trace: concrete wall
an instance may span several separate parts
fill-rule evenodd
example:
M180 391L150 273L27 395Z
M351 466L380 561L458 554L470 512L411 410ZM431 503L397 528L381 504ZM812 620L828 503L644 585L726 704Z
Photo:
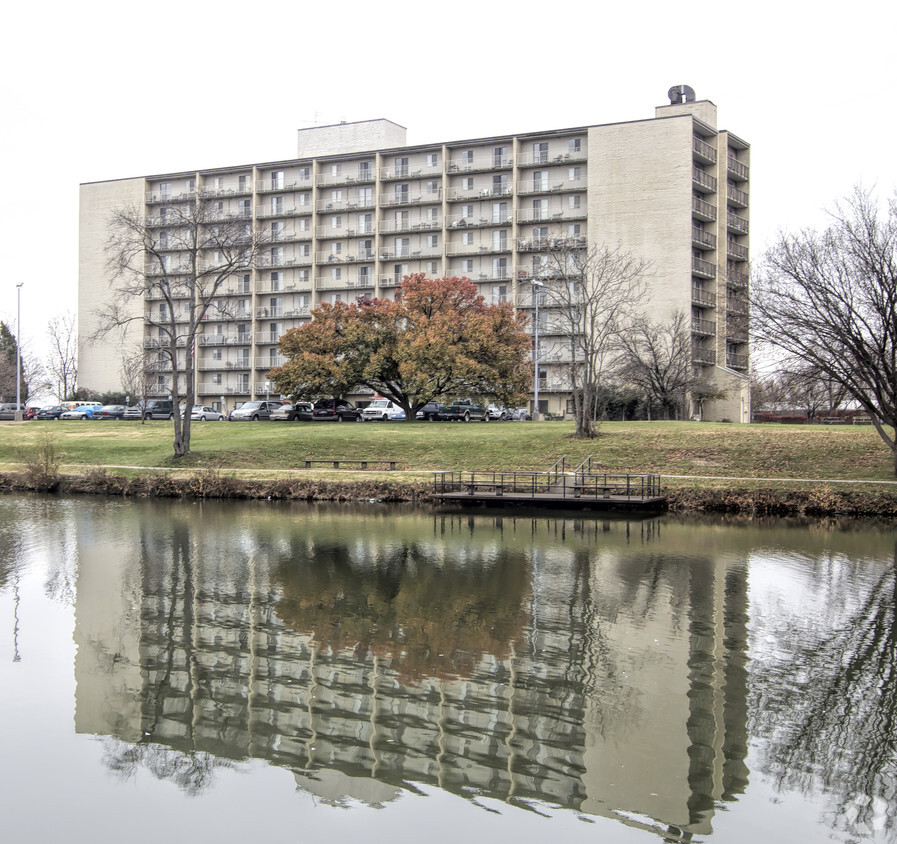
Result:
M119 389L121 385L121 367L123 354L136 349L143 340L143 324L137 321L124 330L113 330L98 340L94 335L100 325L97 312L108 304L113 291L106 265L107 259L105 248L108 236L108 222L113 212L125 206L143 207L145 191L144 178L81 185L79 212L78 354L79 365L78 385L100 392ZM143 299L134 299L132 310L133 316L143 316Z
M372 120L313 127L298 130L298 148L297 157L304 158L333 155L404 146L406 142L406 128L385 119Z

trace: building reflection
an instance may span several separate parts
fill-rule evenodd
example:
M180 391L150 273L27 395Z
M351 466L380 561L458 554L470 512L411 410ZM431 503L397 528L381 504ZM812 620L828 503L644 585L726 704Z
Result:
M96 544L81 555L76 604L76 730L110 737L107 764L119 772L140 764L176 781L180 770L189 791L204 788L215 765L255 758L291 770L302 788L336 804L356 800L379 805L421 785L533 807L545 804L618 819L677 839L710 832L714 808L746 788L747 582L744 556L709 545L696 552L689 529L660 523L455 515L351 513L329 509L262 511L195 504L178 510L137 507L128 546L115 549L130 564L111 567Z

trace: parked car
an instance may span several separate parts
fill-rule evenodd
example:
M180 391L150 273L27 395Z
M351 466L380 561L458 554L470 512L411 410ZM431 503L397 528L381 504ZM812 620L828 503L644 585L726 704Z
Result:
M313 412L313 404L309 402L297 402L295 403L287 403L276 409L270 416L270 421L311 421Z
M517 408L512 408L508 410L508 421L528 421L532 419L531 414L526 407L519 407Z
M225 421L225 417L223 413L207 406L193 406L190 416L191 421Z
M439 421L445 418L442 414L443 408L443 403L432 401L427 403L417 411L416 416L417 420L434 421Z
M40 410L40 406L32 406L27 408L24 415L24 419L27 420L35 419Z
M477 419L484 421L490 421L485 407L475 404L472 399L466 398L457 400L453 403L444 407L442 411L443 418L453 421L461 421L468 422L472 420Z
M99 408L93 413L93 419L98 420L122 420L126 407L123 405L107 405Z
M2 403L0 406L0 420L14 420L17 411L21 411L23 415L26 410L26 406L23 404L16 405L15 403Z
M131 406L126 408L123 415L123 420L139 420L143 419L144 410L142 404Z
M284 404L280 401L266 401L253 401L245 402L241 407L230 412L228 418L232 421L251 421L268 420L271 414Z
M57 405L40 408L36 417L37 420L49 420L58 421L61 415L69 410L69 408L63 405Z
M95 411L102 406L90 404L88 405L81 405L71 410L68 410L60 415L60 420L89 420L93 418Z
M149 400L143 413L143 419L173 419L174 406L172 400Z
M371 421L376 420L387 421L396 420L400 415L403 420L405 416L404 411L400 406L388 399L382 398L377 398L361 411L363 421Z
M505 407L493 403L488 405L486 409L486 414L489 420L504 421L509 418L509 412Z
M335 421L339 422L350 421L361 421L362 417L361 412L348 401L341 399L323 399L315 403L313 413L313 421Z

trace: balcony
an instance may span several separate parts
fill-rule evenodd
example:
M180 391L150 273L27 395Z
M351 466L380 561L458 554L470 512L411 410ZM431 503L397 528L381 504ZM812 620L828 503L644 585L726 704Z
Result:
M211 371L234 370L249 370L249 358L244 358L236 361L226 360L202 359L197 362L197 370L201 372Z
M544 251L549 250L568 251L586 248L586 237L564 236L558 237L532 238L521 238L517 240L517 251L524 252Z
M434 220L419 218L413 220L400 218L401 219L382 220L379 224L379 232L382 234L387 234L404 232L441 230L442 224L440 220Z
M287 358L281 355L276 355L272 357L270 356L259 357L255 358L254 365L254 369L268 369L282 365L287 362Z
M502 214L487 214L482 216L456 215L451 215L446 218L446 227L451 229L460 228L478 228L492 226L496 226L511 225L513 220L512 216L509 212Z
M692 274L703 278L712 279L716 278L716 265L707 261L696 257L692 257Z
M737 181L748 181L749 177L749 167L731 156L727 156L727 175Z
M747 370L749 366L749 356L745 354L741 354L729 351L726 354L727 366L730 368L740 370Z
M408 180L438 177L442 176L442 167L440 163L430 165L418 163L412 163L408 165L390 166L385 166L380 168L380 177L381 181L386 181L408 179Z
M391 193L381 194L379 198L379 207L384 208L399 207L437 203L441 202L442 194L441 189L433 193L419 190L397 193Z
M318 187L325 187L342 185L365 184L372 184L375 180L375 172L372 166L371 170L339 173L319 173L317 177L316 183Z
M348 251L343 253L321 252L316 253L315 264L336 264L353 263L359 261L371 261L376 260L377 252L372 249L359 249L352 251Z
M749 194L746 192L737 188L733 185L729 184L727 187L727 198L729 204L742 208L748 208L749 204Z
M553 208L549 210L542 208L518 209L517 214L517 222L522 224L540 222L558 222L572 220L580 220L586 218L586 211L585 206L578 208Z
M727 215L727 227L729 231L734 233L737 235L749 235L749 221L746 219L734 213L728 212Z
M458 201L472 199L476 199L485 200L494 198L509 197L512 193L512 188L508 185L485 187L485 186L466 188L460 187L452 187L447 190L447 201Z
M717 182L716 178L696 167L693 170L693 185L694 189L702 193L714 193L717 188Z
M716 249L716 245L717 239L715 235L693 225L692 230L692 244L698 248L704 250L712 250Z
M273 256L261 256L256 259L256 266L260 268L272 268L298 266L310 266L312 262L310 254L296 257L292 256L283 256L279 257Z
M715 221L717 217L717 210L715 206L694 196L692 199L692 211L693 217L704 221L711 222Z
M748 273L729 267L727 270L727 275L726 279L727 285L737 290L747 289L749 282L749 278Z
M714 336L716 333L716 323L713 321L693 317L691 323L691 330L693 334L703 336Z
M283 192L309 189L313 186L310 173L308 179L301 179L297 177L292 177L280 179L264 179L256 181L256 192L261 193Z
M521 153L518 157L517 161L518 167L527 167L545 165L561 165L569 163L582 162L587 160L587 155L584 147L579 150L569 150L562 153L550 151L541 151L537 152L533 151Z
M360 226L347 222L347 225L338 227L330 226L320 226L316 227L316 237L320 239L340 239L350 237L356 237L374 235L374 224L370 223Z
M425 246L421 245L396 248L384 247L380 248L376 253L380 261L393 261L399 259L419 259L426 258L441 257L443 249L439 246Z
M317 276L315 279L315 290L345 290L368 289L373 288L374 284L373 277L357 277L351 278L347 277L335 278L328 276Z
M717 152L716 148L695 135L693 138L693 154L695 159L703 163L714 164L717 162Z
M185 202L194 200L197 196L196 190L184 190L179 192L157 191L148 192L145 197L146 204L160 204Z
M483 172L497 170L510 169L513 165L513 157L510 155L499 156L491 155L485 156L476 156L470 161L466 160L456 159L451 160L447 163L446 172L450 174L462 173Z
M727 311L729 314L741 316L748 316L749 312L749 303L745 300L740 298L729 296L727 299Z
M199 346L236 346L251 345L252 341L252 332L237 332L226 334L201 334L197 336L197 341Z
M716 351L699 345L692 345L692 359L696 364L707 365L714 365L716 362Z
M517 192L519 196L554 193L577 190L584 190L585 184L585 179L579 178L560 178L554 176L550 177L537 180L522 180L517 182Z
M498 242L482 242L470 244L455 243L451 243L446 244L445 253L449 257L496 253L504 253L512 251L512 242L509 238Z
M716 294L697 285L692 285L692 303L700 307L708 308L712 308L716 307Z
M749 252L748 248L730 240L727 243L727 255L729 259L745 262L749 260Z
M212 382L199 382L198 387L198 394L203 395L222 396L249 395L249 386L248 382L239 383L235 385L230 384L226 385Z
M312 214L312 208L310 203L303 205L291 205L283 207L257 206L256 219L265 219L300 216Z
M375 207L374 201L372 197L348 197L344 199L335 199L331 198L318 200L316 204L316 208L319 213L362 210L373 210Z

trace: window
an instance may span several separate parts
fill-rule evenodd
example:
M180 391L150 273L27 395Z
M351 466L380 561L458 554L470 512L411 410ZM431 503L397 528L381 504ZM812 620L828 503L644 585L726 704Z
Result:
M464 245L473 245L473 232L463 232L461 236L461 243Z
M438 248L439 242L439 236L436 234L429 234L426 238L426 244L428 248L433 249Z
M577 138L573 138L569 140L568 150L570 154L579 154L581 151L581 139Z
M474 161L474 152L471 148L462 152L461 157L462 163L468 166L472 165Z
M371 177L372 171L372 166L370 161L363 161L358 163L358 177L361 179L367 179Z
M397 157L394 162L395 166L395 175L399 177L404 177L408 175L408 167L409 159L406 157Z
M272 247L270 251L270 257L271 265L277 265L283 263L283 247Z
M310 231L310 220L307 216L299 219L297 225L298 231L303 232Z
M271 291L277 291L281 290L282 286L282 273L278 271L270 273Z
M492 204L492 223L503 223L508 222L508 202L496 202Z
M581 167L570 167L568 170L568 179L574 182L580 180L581 172Z
M570 209L581 209L581 196L575 195L568 197L568 205Z
M222 384L222 373L216 373L212 375L212 383L218 385Z
M439 194L439 187L440 183L436 180L428 180L426 183L426 192L429 194Z
M505 279L508 277L507 264L507 258L494 258L492 262L492 278Z
M409 224L409 212L405 209L404 211L395 211L395 229L398 231L408 228Z
M308 283L310 279L310 273L308 269L300 269L297 274L297 280L301 283Z
M579 237L581 232L581 225L577 223L568 225L567 230L567 235L571 237Z
M310 257L310 252L311 246L307 243L302 243L297 246L297 253L299 257Z
M507 285L501 285L493 289L493 294L497 303L504 303L508 301L507 296Z
M497 230L493 232L493 250L498 251L505 251L507 248L507 230Z
M339 162L331 165L331 176L336 177L341 175L342 171L342 166Z
M368 234L373 233L373 215L368 213L369 214L359 214L357 219L358 233L361 234Z
M330 298L331 304L334 304L342 301L342 294L338 293L333 293Z
M370 259L374 257L373 248L373 241L369 239L359 241L358 246L358 254L360 258Z
M310 304L310 294L302 294L297 297L300 308L308 308Z
M461 269L463 273L468 274L472 274L473 270L473 259L465 259L461 261Z
M298 179L302 181L306 181L310 180L311 176L311 168L308 166L304 166L299 168L297 173Z
M548 171L537 170L533 172L533 191L547 191L549 186L549 180Z
M371 267L365 266L359 268L358 273L358 277L359 283L366 286L370 283L371 279Z
M493 186L493 193L496 195L503 195L508 193L508 174L499 174L493 176L492 184Z
M548 161L548 142L537 142L533 144L533 163L544 163Z
M276 196L271 198L271 213L275 215L281 215L283 212L283 196ZM244 202L241 199L241 203ZM249 202L247 199L245 202Z
M373 190L369 187L364 188L359 188L357 192L358 198L358 205L362 207L368 207L373 206Z
M271 177L271 185L272 189L283 189L284 185L284 171L281 170L272 172Z
M223 356L222 349L220 348L214 348L212 351L211 356L213 360L222 360Z
M462 190L468 191L473 190L474 184L474 179L471 177L464 177L462 180Z
M493 148L493 167L506 166L507 164L508 150L508 146L499 146Z
M239 175L238 180L239 192L244 192L249 189L249 175Z
M238 211L239 215L243 217L247 217L251 216L251 200L247 199L242 199L238 201Z
M432 261L427 263L427 272L432 275L437 275L439 271L438 268L438 262Z
M169 231L161 231L159 237L159 244L160 248L164 249L168 248L169 244Z
M243 274L237 277L237 292L242 294L243 293L250 293L250 274Z
M271 237L272 241L279 241L284 239L284 222L280 221L271 222Z
M301 206L308 206L310 203L310 194L306 192L298 194L298 204Z
M463 218L473 218L473 205L469 204L461 205L461 213Z
M408 273L408 265L404 263L394 265L393 275L395 283L400 283L405 275Z
M404 237L397 237L395 240L395 254L399 257L407 257L410 253L410 238Z
M400 184L395 186L395 204L408 203L409 193L409 184Z
M331 228L338 229L342 227L342 219L341 215L333 215L331 218Z
M330 273L330 277L331 281L337 281L341 280L342 276L342 269L338 267L336 268L331 268Z
M542 220L548 218L548 201L540 199L533 199L533 212L532 216L533 220Z
M541 244L545 240L548 238L548 227L534 227L533 232L533 237L537 244Z
M332 189L330 192L330 198L332 202L341 202L343 198L343 189Z
M170 198L171 190L171 183L161 183L159 186L159 195L162 200L166 200Z
M426 165L429 167L434 167L438 166L438 153L428 153L426 156Z
M437 222L439 215L439 210L434 207L430 207L426 209L426 220L432 222Z

